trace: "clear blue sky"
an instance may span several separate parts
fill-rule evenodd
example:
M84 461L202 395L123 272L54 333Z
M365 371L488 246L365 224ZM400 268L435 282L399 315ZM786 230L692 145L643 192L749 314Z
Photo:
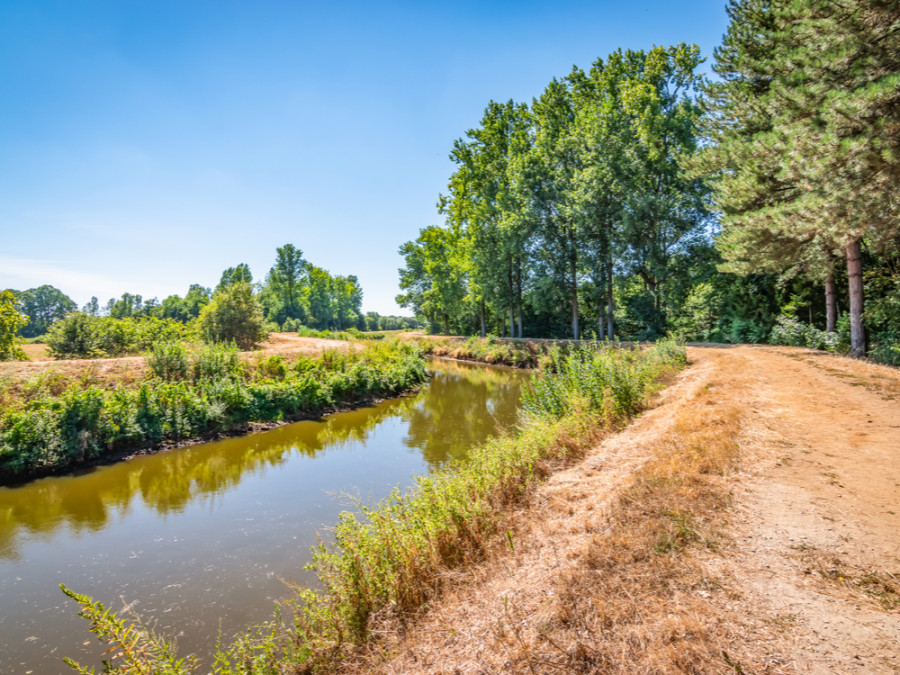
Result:
M358 274L365 293L364 310L396 314L398 245L417 236L419 228L442 222L434 206L453 168L447 156L454 139L477 124L489 99L531 101L549 81L620 47L639 49L682 41L697 43L708 57L726 29L725 0L594 2L309 3L305 2L0 0L0 287L23 289L50 282L82 305L94 294L103 302L126 291L149 297L184 293L192 282L214 287L223 269L245 261L260 281L273 263L276 246L291 242L312 262L337 274Z

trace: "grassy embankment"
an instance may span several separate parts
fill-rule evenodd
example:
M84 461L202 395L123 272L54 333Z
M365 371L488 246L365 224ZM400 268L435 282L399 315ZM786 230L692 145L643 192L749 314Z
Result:
M292 621L278 619L249 631L230 646L220 648L213 670L218 673L330 672L378 640L374 627L390 623L406 624L427 611L428 604L439 597L447 577L442 573L482 559L491 543L510 534L501 528L505 512L526 502L534 487L555 468L572 462L602 434L623 424L643 407L664 376L685 364L684 349L666 341L646 351L615 349L598 345L575 348L564 356L552 348L547 362L524 397L522 423L517 433L492 440L471 453L468 462L416 480L416 486L407 493L394 492L388 499L365 511L363 519L344 513L335 529L335 545L317 549L312 567L319 573L323 591L301 591ZM82 604L82 616L92 621L92 631L117 654L120 672L188 673L194 666L193 660L178 660L165 642L106 613L101 604L66 591Z
M276 354L243 361L236 349L209 345L192 351L180 343L160 343L146 356L149 373L138 379L112 381L99 386L92 378L66 379L51 370L22 383L0 389L0 480L14 480L91 462L115 452L178 443L212 433L245 429L248 422L271 422L323 411L371 398L395 395L422 383L425 378L424 359L414 346L395 343L370 345L368 349L349 353L327 352L320 358L289 358Z
M467 339L459 338L414 337L410 339L416 343L425 355L486 363L496 365L504 365L522 368L533 368L537 366L542 355L546 355L550 343L540 343L532 341L510 341L490 337L484 338L472 337Z

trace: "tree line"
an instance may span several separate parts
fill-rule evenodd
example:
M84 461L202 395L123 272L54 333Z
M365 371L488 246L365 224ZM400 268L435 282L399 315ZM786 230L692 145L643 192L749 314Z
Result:
M444 224L423 229L416 240L403 244L399 302L442 332L571 337L581 336L650 338L675 331L689 338L739 342L768 340L783 316L841 335L855 355L871 346L882 359L900 361L900 274L897 185L900 162L900 36L896 4L867 0L732 0L728 7L730 26L713 59L714 81L699 76L702 59L697 46L682 44L643 51L621 50L552 82L530 104L489 102L479 125L454 143L450 156L456 167L437 206Z
M417 327L419 323L410 317L383 316L375 312L362 313L363 292L356 275L337 276L305 260L301 251L290 243L276 249L276 261L262 282L255 283L249 265L242 263L223 271L217 285L213 288L193 283L184 296L171 295L160 301L156 298L144 299L141 294L125 293L102 304L94 297L79 310L78 305L62 291L50 285L44 285L23 291L9 290L9 311L16 311L27 319L17 319L14 330L6 331L27 338L35 338L46 334L53 324L76 312L88 317L106 317L119 320L134 319L150 319L169 320L185 324L198 320L204 310L214 299L235 286L246 285L242 302L249 307L248 312L257 312L268 329L294 331L305 327L320 330L396 330ZM129 351L130 339L121 335L117 338L120 350Z

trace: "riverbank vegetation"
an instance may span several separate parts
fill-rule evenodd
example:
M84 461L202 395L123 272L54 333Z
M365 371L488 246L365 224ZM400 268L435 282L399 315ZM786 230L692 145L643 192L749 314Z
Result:
M582 334L642 340L673 333L689 340L728 342L780 341L784 331L773 332L781 315L832 334L844 330L847 336L821 342L900 364L900 231L895 187L900 177L900 139L897 98L900 47L897 14L885 4L867 0L844 3L730 1L731 24L712 62L718 80L708 82L698 74L702 59L696 46L683 44L644 51L620 50L551 82L531 103L489 102L478 125L454 143L450 156L457 165L439 202L445 223L423 229L417 238L402 245L399 303L430 323L433 331L454 334L579 338Z
M545 347L534 342L501 340L491 336L483 338L472 337L467 339L455 338L436 339L432 338L412 338L424 354L461 360L473 361L496 365L504 365L522 368L532 368L537 367L541 354L545 352Z
M276 354L250 361L240 358L236 347L213 344L190 348L181 342L156 343L146 358L149 374L129 380L120 377L108 387L98 386L91 377L69 380L54 377L52 372L16 387L0 389L0 478L12 480L96 461L111 453L177 444L203 435L246 428L248 422L271 422L311 414L375 397L392 396L421 384L425 380L424 358L414 346L395 342L373 343L368 349L325 352L320 358L291 358Z
M291 617L285 608L273 622L254 628L231 645L220 647L213 668L216 673L275 673L291 667L306 671L327 672L378 634L372 628L387 621L406 623L427 609L427 604L440 595L446 572L482 558L489 543L508 535L498 526L509 507L526 503L533 487L554 468L571 463L599 435L622 424L639 411L660 384L660 379L685 364L684 349L673 343L663 342L648 350L624 350L602 345L581 345L564 354L552 349L546 368L535 374L518 432L491 441L471 452L469 460L417 480L415 487L405 494L397 491L378 505L364 509L361 517L344 513L335 529L334 544L318 548L312 566L319 573L323 591L301 591ZM82 615L91 621L93 632L119 656L118 672L191 672L193 660L179 661L174 652L158 637L133 629L91 599L66 591L82 605Z

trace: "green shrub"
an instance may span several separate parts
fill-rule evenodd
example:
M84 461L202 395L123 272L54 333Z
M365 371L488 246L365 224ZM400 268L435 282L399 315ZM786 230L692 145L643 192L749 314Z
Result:
M157 344L181 341L188 337L189 328L174 320L149 317L117 319L110 317L97 317L78 312L74 312L53 323L46 337L50 353L56 358L81 358L114 357L151 350Z
M0 474L21 475L40 470L68 467L96 457L108 450L136 443L179 440L253 420L275 420L297 412L317 412L337 403L371 395L391 395L420 384L426 377L423 357L414 347L395 343L375 344L368 351L348 354L332 352L319 359L301 359L291 368L282 356L268 357L255 372L242 364L236 346L206 345L190 355L189 377L184 377L186 350L180 344L164 343L148 358L156 377L142 382L138 388L109 390L67 382L52 373L34 380L26 398L0 412Z
M808 324L801 322L793 317L779 316L770 335L770 342L774 344L803 347L833 351L838 351L840 340L839 333L822 331Z
M159 342L145 356L148 365L155 376L163 380L172 381L185 379L188 375L191 367L189 354L185 344L178 342Z
M266 339L268 332L267 326L260 303L254 295L252 286L246 282L237 282L218 291L210 303L202 309L197 321L198 330L203 339L212 343L233 343L245 350L252 349L260 342Z
M241 377L242 371L238 348L233 344L205 344L194 353L191 366L193 380L197 382L207 380L236 379Z

